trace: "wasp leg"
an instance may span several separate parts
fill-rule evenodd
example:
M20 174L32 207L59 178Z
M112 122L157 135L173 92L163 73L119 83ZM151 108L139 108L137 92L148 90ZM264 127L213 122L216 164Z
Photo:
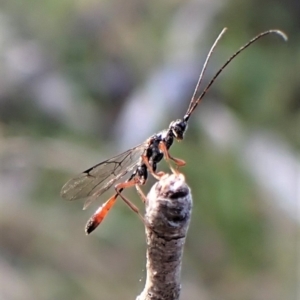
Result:
M143 202L144 203L145 203L147 198L142 190L138 184L135 185L135 186L138 194Z
M117 184L115 187L116 193L97 209L97 210L92 216L87 223L85 229L86 234L89 234L97 228L106 216L111 208L112 208L116 201L118 196L120 196L125 203L130 207L130 209L137 213L144 223L144 219L143 217L140 213L138 208L129 200L124 196L121 193L124 189L132 186L136 186L136 188L140 197L142 198L143 202L145 202L146 197L142 191L138 186L138 182L134 177L133 179L123 183Z
M159 148L164 154L165 159L168 163L172 172L175 174L176 174L180 173L178 171L179 167L181 167L185 165L186 163L184 160L176 158L171 156L167 148L166 147L165 143L161 141L159 144ZM170 160L174 161L174 162L176 165L176 170L174 170L170 163Z
M131 187L131 186L135 185L136 187L138 186L138 182L136 178L133 178L133 179L127 182L121 183L116 185L115 188L116 192L129 207L131 210L138 214L142 221L144 222L144 218L143 217L140 213L138 208L129 200L124 196L121 193L121 191L125 188ZM143 192L142 191L137 189L139 196L141 196L140 191L143 195Z
M152 175L155 179L160 180L162 176L166 175L165 174L165 173L161 171L159 172L155 172L152 167L149 163L149 162L148 158L144 155L142 155L142 160L143 162L146 166L148 170Z

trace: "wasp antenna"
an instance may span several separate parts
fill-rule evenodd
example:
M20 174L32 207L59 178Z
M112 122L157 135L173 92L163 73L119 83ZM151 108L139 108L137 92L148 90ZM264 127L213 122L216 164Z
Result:
M218 42L224 34L226 32L227 28L225 27L218 36L217 38L210 49L210 50L207 55L200 74L195 88L186 114L184 117L184 121L188 121L190 114L188 114L189 111L192 107L196 99L196 94L202 81L204 73L207 67L207 65L212 54Z
M184 117L184 120L188 120L191 114L203 98L213 83L220 74L231 61L244 50L250 46L252 44L262 37L273 33L278 35L283 38L284 41L287 41L288 39L287 35L283 32L277 29L273 29L266 31L259 34L253 38L241 47L231 56L228 59L215 75L204 89L200 96L196 99L194 99L194 97L198 88L198 83L190 103L187 111ZM207 63L208 60L214 47L220 36L218 38L211 49L209 53L205 63ZM200 78L204 71L203 70L206 68L206 64L203 68L200 76ZM203 79L199 78L198 82ZM222 35L223 31L222 31L220 35Z
M288 41L288 37L283 31L276 29L272 29L270 30L269 31L271 33L275 33L282 37L282 38L284 41ZM267 31L265 33L269 32Z

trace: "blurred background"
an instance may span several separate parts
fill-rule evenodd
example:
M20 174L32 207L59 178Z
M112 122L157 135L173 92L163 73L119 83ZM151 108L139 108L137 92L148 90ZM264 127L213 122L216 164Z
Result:
M190 119L189 129L182 144L175 143L171 150L172 155L186 160L187 165L182 169L193 192L194 206L182 267L182 299L264 300L299 299L298 242L300 216L299 200L300 190L300 100L299 70L300 60L300 3L295 0L160 1L80 0L41 1L31 0L2 0L0 6L0 281L0 300L133 299L142 291L145 279L145 240L143 224L120 200L92 236L84 236L84 225L97 207L112 194L110 190L86 210L82 212L83 201L69 202L60 199L60 189L68 179L95 164L142 142L152 134L168 126L171 121L184 115L209 48L223 27L229 27L213 54L204 79L205 84L234 51L258 33L275 27L284 31L290 36L287 43L275 35L264 37L236 58L218 79ZM125 193L143 211L143 206L135 191L131 189ZM154 181L150 180L143 189L146 194ZM169 170L163 162L159 168Z

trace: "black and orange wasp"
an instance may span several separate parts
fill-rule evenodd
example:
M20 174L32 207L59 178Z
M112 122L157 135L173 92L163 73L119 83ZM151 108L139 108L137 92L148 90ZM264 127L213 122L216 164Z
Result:
M272 29L261 33L253 38L240 48L231 56L228 59L208 83L200 94L199 89L200 85L209 60L218 42L226 30L226 28L224 28L213 44L207 56L203 66L187 110L183 118L171 122L168 128L158 133L153 135L141 144L113 157L106 160L88 169L82 173L69 180L62 188L61 193L62 198L71 201L86 198L84 209L92 202L114 185L115 193L103 204L99 207L86 224L85 230L86 234L90 234L102 221L120 196L130 208L141 216L137 207L122 194L123 190L128 187L135 186L138 193L144 202L145 196L140 187L146 183L149 172L157 179L161 178L164 172L157 172L157 165L164 157L169 163L171 159L175 164L177 168L186 164L183 160L171 156L169 150L173 143L174 139L178 141L182 140L188 127L188 121L192 113L203 98L215 80L229 63L240 53L256 41L264 36L275 33L287 41L287 37L281 30ZM129 176L127 180L116 184L116 182L127 175Z

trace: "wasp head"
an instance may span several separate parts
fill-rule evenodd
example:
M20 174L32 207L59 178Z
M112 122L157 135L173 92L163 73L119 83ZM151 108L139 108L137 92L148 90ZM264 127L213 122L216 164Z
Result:
M185 131L187 130L188 124L187 126L187 121L179 119L175 120L177 121L172 121L169 126L169 129L173 134L176 139L180 141L181 140L183 139Z

